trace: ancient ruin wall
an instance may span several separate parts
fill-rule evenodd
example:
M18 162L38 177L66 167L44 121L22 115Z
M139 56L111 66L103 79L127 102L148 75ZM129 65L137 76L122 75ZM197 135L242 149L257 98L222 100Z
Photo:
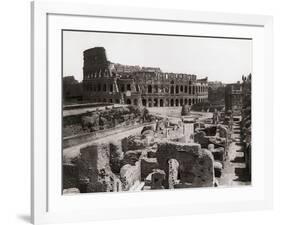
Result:
M179 163L178 178L181 184L185 184L192 187L209 187L213 186L214 182L214 160L212 155L209 151L205 149L201 149L200 144L191 143L187 143L167 142L163 142L158 144L158 150L156 154L160 169L164 170L167 175L165 184L165 188L169 188L169 163L168 163L170 159L176 159Z

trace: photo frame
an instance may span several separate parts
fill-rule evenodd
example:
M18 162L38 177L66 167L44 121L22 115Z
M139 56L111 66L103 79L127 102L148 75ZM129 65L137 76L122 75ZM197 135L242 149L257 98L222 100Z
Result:
M32 5L32 66L32 111L32 147L31 151L32 171L32 195L31 202L32 222L35 224L128 218L183 215L193 213L219 212L249 210L266 209L272 208L273 196L273 165L273 65L272 17L268 16L202 12L192 12L181 10L152 9L148 8L116 7L99 5L36 1ZM157 191L153 192L121 193L106 194L102 193L64 196L61 190L62 181L61 152L62 141L61 136L61 123L57 121L62 117L61 101L62 71L61 59L62 55L62 33L64 29L143 33L163 33L177 35L183 35L251 38L253 42L252 51L253 59L252 70L255 75L252 85L252 119L253 123L252 140L253 144L252 163L252 185L246 187L210 189L206 188Z

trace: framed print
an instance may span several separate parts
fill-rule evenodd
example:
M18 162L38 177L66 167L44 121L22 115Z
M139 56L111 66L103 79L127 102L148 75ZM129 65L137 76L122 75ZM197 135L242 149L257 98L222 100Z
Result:
M99 5L64 3L36 2L32 2L32 136L32 218L34 224L122 218L147 217L196 213L264 209L272 207L273 120L272 41L272 18L268 16L244 15L141 8L111 7Z

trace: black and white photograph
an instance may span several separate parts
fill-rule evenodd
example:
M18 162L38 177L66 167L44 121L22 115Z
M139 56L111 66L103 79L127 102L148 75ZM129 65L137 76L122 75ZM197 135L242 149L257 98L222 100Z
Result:
M180 35L168 34L126 33L118 32L81 30L62 30L62 122L62 191L63 195L86 193L140 191L191 188L217 188L240 187L251 184L252 165L251 134L251 84L255 76L252 72L252 38Z

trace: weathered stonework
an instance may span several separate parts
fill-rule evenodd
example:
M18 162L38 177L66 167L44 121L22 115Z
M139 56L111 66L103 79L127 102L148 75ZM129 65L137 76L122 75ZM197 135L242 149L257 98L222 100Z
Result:
M205 149L201 149L200 144L190 143L186 144L182 143L170 142L158 143L157 159L159 164L159 168L165 171L166 174L168 174L168 179L166 177L165 188L169 188L169 166L168 161L171 159L176 159L179 163L179 177L180 183L186 183L191 184L192 187L209 187L213 186L214 182L214 160L212 155L209 151Z
M165 73L159 68L133 66L129 66L111 63L107 58L105 49L102 47L95 47L84 51L83 82L83 98L89 100L97 102L120 103L124 103L130 105L141 105L147 107L179 107L183 105L193 105L200 102L205 102L208 97L208 82L207 78L197 79L197 75L189 74Z
M83 188L83 190L80 189L81 192L109 192L115 189L114 185L116 185L118 178L115 174L113 174L111 170L109 161L110 155L109 145L106 143L97 143L86 147L80 150L81 155L77 163L79 170L79 180L80 184Z

